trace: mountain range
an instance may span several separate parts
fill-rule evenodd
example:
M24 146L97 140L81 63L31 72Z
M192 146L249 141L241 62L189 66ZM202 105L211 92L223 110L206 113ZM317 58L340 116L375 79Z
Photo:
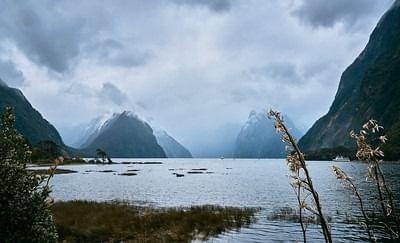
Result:
M121 113L105 114L92 120L82 132L82 134L78 139L76 145L87 153L92 154L96 148L98 146L114 157L158 157L179 158L191 158L192 156L188 150L165 131L160 129L153 129L150 124L144 121L132 112L125 111ZM124 147L116 148L120 144L124 144ZM159 146L164 151L161 153ZM140 149L139 142L143 148ZM127 154L130 149L132 151ZM103 135L106 132L107 136ZM108 143L106 145L101 143ZM129 135L126 134L128 131Z
M352 130L359 130L364 123L370 119L375 119L384 127L389 139L388 143L384 149L387 159L400 159L400 57L400 1L397 0L381 19L372 33L366 47L350 66L343 72L337 93L333 102L327 114L320 118L302 138L299 143L301 148L305 151L318 151L322 149L334 149L340 147L355 149L355 143L350 138L348 133Z
M16 129L24 136L31 145L36 145L42 141L51 141L58 145L64 145L64 144L60 135L54 126L49 123L36 109L34 109L30 103L19 89L12 88L6 85L4 81L0 79L0 109L1 113L7 106L13 107L15 111L16 122L15 125Z
M321 151L329 151L330 156L337 151L346 151L354 154L355 144L349 137L350 130L359 130L363 124L370 119L374 119L384 126L389 139L388 143L383 147L387 159L399 160L400 154L400 0L396 0L392 7L386 12L373 31L365 48L349 67L343 72L335 98L327 114L320 118L299 141L299 145L306 154L321 154ZM174 157L190 157L192 153L165 131L157 129L156 131L146 122L142 120L135 114L127 111L97 118L89 124L76 144L81 150L76 150L66 146L56 128L47 121L30 103L19 89L9 87L4 81L0 79L0 111L9 106L14 107L16 119L15 127L27 140L32 147L45 148L54 147L66 153L94 156L98 148L106 151L110 157L151 157L155 158ZM272 122L266 118L264 112L252 111L244 125L240 129L236 124L222 128L206 142L207 146L198 149L195 155L200 156L250 158L283 157L285 153L283 144L274 130ZM287 125L292 128L292 132L296 137L300 137L300 133L287 116L285 118Z
M116 113L93 132L83 144L81 149L88 155L95 155L98 148L106 152L110 157L133 158L165 158L166 154L162 148L158 143L149 124L141 120L133 113L125 111L121 113Z
M285 157L286 153L285 149L285 145L281 140L280 135L276 133L273 121L267 118L267 111L259 112L253 110L250 113L247 121L241 129L237 137L235 145L234 154L234 158L274 158ZM293 135L298 138L302 135L294 126L293 123L289 118L285 117L284 119L287 126L290 128Z

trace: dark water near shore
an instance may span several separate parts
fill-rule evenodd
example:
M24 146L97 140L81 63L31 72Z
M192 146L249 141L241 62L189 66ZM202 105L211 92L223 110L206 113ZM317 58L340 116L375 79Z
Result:
M79 173L56 175L52 181L53 195L57 200L95 200L99 201L120 200L126 200L139 204L161 207L189 206L193 205L212 204L225 206L250 207L260 207L263 209L256 214L257 222L242 230L224 233L217 238L210 239L210 242L286 242L301 241L302 237L301 231L298 223L269 220L267 216L283 207L296 207L296 200L293 190L289 184L287 166L283 159L244 160L240 159L153 159L149 160L137 159L124 159L119 161L159 161L164 164L130 164L61 166L61 167L78 171ZM315 161L308 163L314 183L320 195L322 201L323 209L332 220L332 231L335 242L343 242L366 241L366 235L364 230L359 224L350 224L345 220L360 216L357 202L352 197L351 193L343 188L333 175L331 165L338 165L359 183L362 194L367 196L370 200L369 206L373 206L373 192L369 188L371 184L365 181L366 173L366 164L355 162L348 163ZM392 163L385 163L384 170L389 182L395 192L400 190L400 164ZM308 229L310 242L321 242L322 238L317 225L309 225ZM135 176L125 176L117 175L130 170L139 170ZM202 174L187 174L188 170L205 168ZM176 177L173 173L185 174L185 177ZM95 171L112 170L116 172L97 172Z

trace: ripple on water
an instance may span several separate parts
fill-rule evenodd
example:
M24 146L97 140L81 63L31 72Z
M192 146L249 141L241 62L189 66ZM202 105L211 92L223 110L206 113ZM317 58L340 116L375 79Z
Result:
M278 209L285 207L296 207L296 199L288 182L288 174L285 161L281 159L252 160L226 159L163 159L161 164L130 163L124 164L100 165L82 165L60 166L79 172L74 174L56 175L51 182L53 186L53 196L60 200L95 200L100 201L123 200L160 207L169 207L208 204L215 204L225 206L250 207L261 207L262 209L256 216L257 221L249 226L238 231L225 232L218 237L208 240L212 242L291 242L302 239L302 233L298 223L267 220L268 215ZM357 203L353 200L349 192L344 190L331 171L332 162L308 162L310 172L322 201L323 209L332 219L333 236L336 242L343 242L366 241L366 235L362 227L356 224L345 224L344 217L360 217ZM366 165L361 163L336 163L360 184L360 189L367 198L372 196L369 186L365 181ZM387 163L384 168L390 183L395 192L400 190L400 171L399 164ZM309 242L316 242L323 240L318 226L309 224L308 231ZM204 171L211 171L215 173L190 174L193 168L200 168ZM129 170L135 170L136 176L117 176ZM177 177L171 173L172 170L179 171L185 177ZM94 171L113 170L115 173L100 173ZM130 160L123 161L134 162L137 160ZM84 171L93 171L89 173Z

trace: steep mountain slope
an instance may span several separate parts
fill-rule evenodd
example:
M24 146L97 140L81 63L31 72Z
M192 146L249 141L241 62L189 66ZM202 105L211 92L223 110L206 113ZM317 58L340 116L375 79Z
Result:
M63 145L63 142L57 130L46 120L42 116L37 110L35 110L20 90L14 88L8 87L0 78L0 111L3 111L5 107L10 106L15 108L16 123L15 125L18 131L28 140L31 145L35 145L42 141L51 141L58 145Z
M80 148L83 148L88 146L99 134L103 127L104 126L110 121L111 121L121 114L113 113L115 114L105 114L90 121L88 125L83 129L81 134L79 137L78 141L76 141L76 146Z
M158 144L162 147L165 152L167 157L170 158L192 158L192 156L190 152L181 144L172 137L166 132L161 130L157 130L153 133L156 137Z
M132 113L126 111L119 114L115 114L108 120L102 124L99 128L94 131L93 136L89 136L83 149L87 155L92 156L96 155L96 149L103 149L110 157L115 157L150 158L165 158L166 156L165 152L157 142L152 129L147 123L141 120L135 115Z
M267 118L266 112L257 113L256 111L252 111L249 116L248 120L242 128L237 138L234 153L236 158L266 158L283 157L286 155L285 148L285 144L281 140L280 135L276 133L273 121ZM285 117L285 121L287 126L292 129L291 131L295 137L299 138L300 132L294 128L293 124L289 119Z
M364 122L372 118L378 120L385 128L387 133L392 134L389 141L396 142L400 138L394 130L400 126L400 30L400 0L397 0L382 18L374 30L366 47L360 55L344 72L341 78L339 87L334 101L328 113L317 121L300 141L301 148L306 151L315 151L324 148L334 148L340 146L344 146L350 148L356 146L350 139L348 134L353 129L359 129ZM387 151L389 154L394 152ZM390 143L387 147L391 147Z

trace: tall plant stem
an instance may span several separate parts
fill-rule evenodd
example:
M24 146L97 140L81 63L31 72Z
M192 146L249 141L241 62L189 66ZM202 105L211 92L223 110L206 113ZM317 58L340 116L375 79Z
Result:
M290 142L299 158L306 177L307 183L316 205L319 219L320 219L321 227L323 231L324 237L326 242L331 243L332 243L332 239L330 230L327 222L324 216L323 215L322 208L320 203L319 196L317 192L314 188L308 169L306 165L304 157L299 148L297 144L282 121L280 121L281 124L285 132L285 133L288 137Z
M384 204L384 200L382 190L380 184L380 180L378 172L377 164L374 162L372 163L375 163L374 170L375 181L376 183L379 199L381 207L382 212L384 217L386 218L388 217L387 215L386 208ZM390 234L390 237L393 241L393 234L391 229L388 229L388 233Z
M306 229L303 220L303 209L301 199L301 186L300 182L297 186L297 198L299 206L299 219L302 230L303 238L303 242L306 243L307 241L306 233ZM299 173L298 174L299 176Z
M356 186L354 184L350 178L346 180L350 183L354 190L354 192L359 201L360 207L360 209L362 213L365 220L365 222L369 239L371 242L375 242L375 241L372 234L369 223L370 223L370 221L365 211L363 202L361 196L358 191Z
M386 193L387 193L389 199L389 203L392 211L392 214L395 220L397 232L398 235L400 232L400 224L399 219L396 212L394 203L393 194L391 190L388 187L386 183L385 178L383 172L380 167L378 163L377 162L376 168L377 166L378 172L382 181L382 183Z

